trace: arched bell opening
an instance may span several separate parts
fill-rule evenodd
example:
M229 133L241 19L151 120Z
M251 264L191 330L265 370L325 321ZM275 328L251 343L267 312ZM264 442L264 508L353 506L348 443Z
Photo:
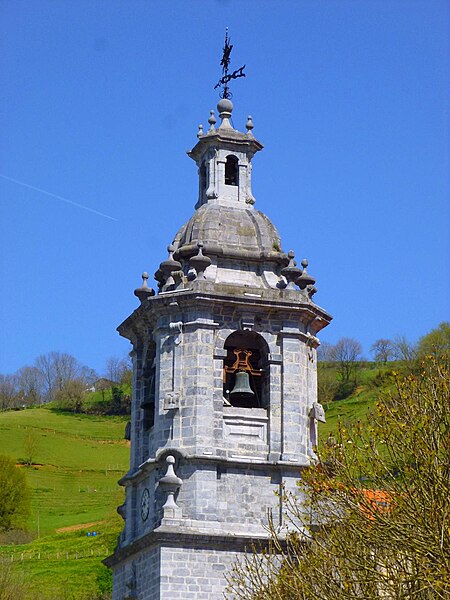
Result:
M150 429L154 426L155 414L156 377L156 368L152 361L151 361L148 367L144 370L142 382L142 398L141 407L143 410L143 427L146 431Z
M269 404L268 357L269 350L266 342L260 335L252 331L236 331L227 338L224 345L227 355L224 360L223 377L223 391L225 403L232 406L251 408L266 408Z
M225 167L225 185L238 186L238 160L236 156L232 155L228 155L226 158Z
M200 167L199 171L199 175L200 197L200 202L203 202L206 193L207 183L207 173L205 161L203 161Z

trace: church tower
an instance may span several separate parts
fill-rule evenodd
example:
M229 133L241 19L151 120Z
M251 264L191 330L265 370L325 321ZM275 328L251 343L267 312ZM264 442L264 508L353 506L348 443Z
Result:
M233 105L227 97L218 103L220 126L211 110L208 131L199 130L197 143L188 155L197 164L199 176L198 198L192 218L177 232L156 274L158 294L148 287L146 272L141 287L134 291L141 304L117 329L132 344L133 380L130 471L119 482L126 487L126 502L118 509L126 522L114 554L105 561L114 571L114 600L220 600L226 585L224 574L244 550L267 539L267 516L270 511L276 523L284 518L278 494L282 485L293 490L303 468L313 460L318 416L316 370L317 334L332 318L312 300L317 288L304 259L298 267L293 252L283 253L278 232L267 216L256 209L251 183L253 157L264 147L254 136L252 118L248 118L245 134L233 128L231 121Z

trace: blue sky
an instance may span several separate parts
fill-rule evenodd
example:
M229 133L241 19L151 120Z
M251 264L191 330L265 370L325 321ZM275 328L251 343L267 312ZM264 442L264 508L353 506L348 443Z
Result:
M243 131L247 115L253 114L255 135L266 147L254 158L253 183L256 206L271 218L281 233L284 250L295 249L297 258L307 257L319 291L314 299L335 317L321 338L331 343L346 335L361 340L367 357L373 340L403 334L414 341L449 316L449 75L448 2L438 0L238 1L3 0L0 4L0 62L2 102L0 117L1 321L0 372L7 373L32 362L37 355L54 350L68 352L101 373L107 356L126 354L130 345L114 329L139 304L133 295L143 269L152 274L167 255L166 246L194 210L197 187L196 166L184 153L196 143L197 124L206 122L219 97L213 87L219 77L224 30L228 25L233 43L232 68L246 64L247 77L233 83L234 125ZM89 211L38 191L44 190L93 210Z

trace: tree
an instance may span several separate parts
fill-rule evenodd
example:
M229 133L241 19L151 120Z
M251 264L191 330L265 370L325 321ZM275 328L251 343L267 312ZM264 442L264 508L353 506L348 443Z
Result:
M394 346L392 340L388 339L380 338L373 343L371 347L371 351L374 355L375 361L380 363L385 364L394 357Z
M356 340L352 338L348 338L344 337L339 340L333 348L332 356L333 360L337 362L341 381L346 382L350 381L352 373L354 373L358 365L358 361L361 360L362 348L361 344Z
M17 467L12 459L4 455L0 455L0 531L6 531L15 528L24 528L30 513L31 508L30 493L23 471Z
M57 391L54 398L56 403L59 408L77 413L82 412L84 400L86 393L86 385L84 381L79 379L71 379L66 382L61 389Z
M443 600L450 597L450 358L448 353L438 361L434 356L422 364L419 373L394 377L392 390L378 400L375 411L364 425L360 422L340 427L319 450L319 463L304 471L299 486L300 497L309 499L306 505L293 495L284 493L282 497L286 516L284 529L271 524L271 539L265 551L247 555L243 562L237 564L229 577L229 590L235 599L256 600L351 600L381 598L389 600Z
M43 374L37 367L31 366L25 366L17 371L16 376L18 391L21 403L27 405L34 405L42 402L44 394L44 388L45 384Z
M423 337L419 339L417 351L419 357L424 357L427 355L435 355L439 357L450 350L450 322L442 322L439 326Z
M81 364L76 358L69 354L58 352L51 352L36 358L35 365L40 372L44 382L45 394L48 401L55 399L57 393L62 391L68 382L73 381L82 381L85 386L94 381L96 377L95 372L91 369Z
M17 381L15 375L4 375L0 374L0 410L3 410L14 407L17 397Z
M407 340L406 336L397 336L394 340L394 356L397 360L401 360L405 362L407 366L411 367L414 363L417 357L417 345Z
M330 369L324 368L322 364L319 364L318 369L318 382L317 386L318 390L318 401L323 405L327 407L329 403L333 401L339 386L339 383L336 379L335 371Z
M334 360L333 355L334 349L333 345L327 342L322 342L318 348L317 353L317 358L319 362L330 362Z
M25 436L23 445L25 456L25 461L28 466L32 465L37 451L38 451L40 441L38 436L36 432L32 430L28 430Z
M107 379L117 384L121 383L123 377L125 373L128 369L128 365L126 359L116 357L112 356L107 359L106 364L106 371L105 375Z

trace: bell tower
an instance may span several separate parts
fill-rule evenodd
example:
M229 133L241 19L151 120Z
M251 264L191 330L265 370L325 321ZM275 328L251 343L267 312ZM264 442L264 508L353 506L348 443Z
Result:
M298 267L293 252L283 253L279 234L267 216L257 210L251 188L252 158L264 147L253 137L253 122L249 116L244 134L231 125L233 105L228 97L218 102L219 127L211 110L208 131L199 130L197 143L188 155L196 162L199 174L198 199L193 217L179 230L155 274L159 292L149 289L145 272L142 285L134 291L141 304L117 329L132 344L133 376L130 471L120 480L126 489L126 502L118 509L125 522L115 553L104 562L114 569L114 600L173 600L178 599L221 600L226 584L224 574L245 549L268 539L265 527L269 511L278 524L283 524L283 506L277 493L283 486L294 491L302 470L314 460L315 424L321 409L317 406L316 367L317 334L332 318L312 300L317 288L304 259Z

